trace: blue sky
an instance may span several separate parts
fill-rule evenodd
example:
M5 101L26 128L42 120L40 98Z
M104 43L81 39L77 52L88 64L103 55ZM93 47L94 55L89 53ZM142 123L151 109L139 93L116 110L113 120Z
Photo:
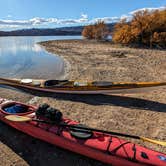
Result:
M112 22L116 21L121 18L130 16L130 12L140 9L145 8L160 8L166 6L166 0L107 0L1 0L0 9L0 30L7 30L25 28L30 28L34 27L38 28L42 27L45 28L49 27L50 28L64 26L71 26L82 25L95 22L96 20L101 19L107 22Z

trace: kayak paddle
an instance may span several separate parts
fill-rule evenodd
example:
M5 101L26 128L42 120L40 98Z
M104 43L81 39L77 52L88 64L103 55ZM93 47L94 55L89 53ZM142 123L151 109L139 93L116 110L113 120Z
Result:
M148 138L140 136L126 134L115 132L102 130L88 127L84 127L80 126L70 125L62 123L57 124L54 122L37 119L35 119L28 117L24 116L12 115L8 115L4 117L6 118L6 119L11 121L18 122L22 122L35 121L43 123L52 124L54 124L65 127L69 127L71 129L80 129L84 130L80 132L86 132L86 130L89 131L105 133L106 134L119 136L126 137L130 138L137 139L159 145L166 146L166 142L162 141L155 140Z

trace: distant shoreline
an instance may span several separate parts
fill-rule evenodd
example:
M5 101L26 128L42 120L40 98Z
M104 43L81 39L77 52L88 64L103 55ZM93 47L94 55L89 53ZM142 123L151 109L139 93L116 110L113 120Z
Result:
M81 36L81 34L64 34L60 35L56 34L58 35L10 35L0 36L1 37L22 37L20 36L25 37L29 37L42 36L40 37L49 36Z
M8 36L76 36L81 35L82 31L84 28L84 26L72 26L74 27L70 26L72 27L67 27L51 28L39 28L25 29L21 29L9 31L0 31L0 37L3 36L1 37ZM116 23L111 23L106 25L108 26L110 32L112 31L115 24Z

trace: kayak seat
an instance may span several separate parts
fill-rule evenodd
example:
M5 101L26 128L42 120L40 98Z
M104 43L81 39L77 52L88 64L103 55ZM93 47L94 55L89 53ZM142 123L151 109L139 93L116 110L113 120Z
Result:
M44 86L47 87L57 86L60 85L58 86L65 84L63 83L67 83L69 81L67 80L48 80L44 82Z
M13 104L15 105L11 105L4 108L3 109L5 112L13 114L22 113L30 112L29 111L29 107L24 106L19 104Z

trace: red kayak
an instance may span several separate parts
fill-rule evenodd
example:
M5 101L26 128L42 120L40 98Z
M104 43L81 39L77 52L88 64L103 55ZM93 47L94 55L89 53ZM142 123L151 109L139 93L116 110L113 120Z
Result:
M138 145L111 135L105 134L101 132L97 132L87 133L82 134L76 131L72 130L68 127L64 127L54 124L45 124L41 122L32 121L26 122L22 122L20 123L7 120L4 116L15 114L21 116L35 118L39 118L38 116L36 117L36 110L39 108L34 106L24 104L19 102L11 101L4 99L0 99L0 120L17 129L25 133L34 137L50 143L63 148L86 156L100 161L106 163L110 164L113 166L166 166L166 155L164 154ZM74 125L78 125L78 123L69 119L62 118L62 120L65 124ZM16 107L18 112L16 113L12 110L16 109Z

